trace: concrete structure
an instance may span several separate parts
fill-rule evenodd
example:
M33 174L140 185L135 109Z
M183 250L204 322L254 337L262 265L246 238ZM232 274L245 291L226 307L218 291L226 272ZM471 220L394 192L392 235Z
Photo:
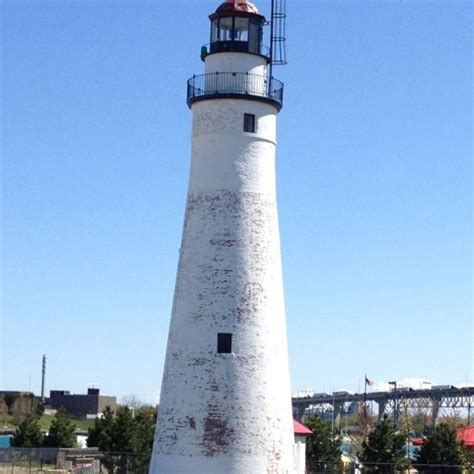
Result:
M265 21L253 5L243 0L228 0L211 17L211 46L202 50L206 74L192 78L188 83L188 103L193 112L192 159L185 218L154 446L150 469L151 474L187 473L236 474L295 473L295 466L292 416L275 181L276 116L282 105L283 85L269 76L270 58L263 53L261 32Z
M54 409L65 408L71 415L83 417L94 416L99 414L108 406L114 411L116 408L116 397L112 396L106 396L100 395L99 389L95 388L89 388L86 394L72 394L68 391L60 390L54 390L50 391L50 397L45 401Z

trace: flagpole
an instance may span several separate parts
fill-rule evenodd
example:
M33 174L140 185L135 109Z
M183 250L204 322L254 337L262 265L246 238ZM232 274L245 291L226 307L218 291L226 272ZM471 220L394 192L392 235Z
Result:
M363 404L364 416L363 439L364 443L367 439L367 376L365 373L364 384L364 406Z

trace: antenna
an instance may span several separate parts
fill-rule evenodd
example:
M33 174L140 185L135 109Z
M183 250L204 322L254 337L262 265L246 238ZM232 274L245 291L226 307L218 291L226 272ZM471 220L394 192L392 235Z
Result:
M286 54L286 0L272 0L271 5L271 40L270 44L271 60L271 65L287 65Z
M41 400L43 404L45 401L44 391L45 389L45 383L46 363L46 356L47 355L43 354L42 363L42 370L41 389Z

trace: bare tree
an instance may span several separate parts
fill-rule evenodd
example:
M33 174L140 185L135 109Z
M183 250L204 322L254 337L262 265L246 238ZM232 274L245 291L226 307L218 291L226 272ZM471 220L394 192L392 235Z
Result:
M124 396L121 398L121 404L130 408L137 409L141 408L144 404L139 400L137 396L133 394L129 394Z
M466 419L461 416L461 410L454 408L449 409L451 410L444 410L443 415L439 417L438 422L440 424L444 424L448 425L450 429L455 430L462 427L466 426L467 422Z

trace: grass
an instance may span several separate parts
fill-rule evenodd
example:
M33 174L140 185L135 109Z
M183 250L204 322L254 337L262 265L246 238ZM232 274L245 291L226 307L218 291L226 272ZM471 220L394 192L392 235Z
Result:
M0 429L15 429L18 424L21 420L19 417L11 415L0 415ZM80 420L72 419L72 421L76 427L76 429L86 431L94 425L94 420ZM53 419L54 419L54 415L43 414L39 420L40 427L42 431L47 431L49 428Z
M94 420L86 420L72 419L73 424L76 426L76 429L88 431L87 430L94 425ZM54 418L54 415L43 414L39 421L41 429L45 431L49 429L51 423Z
M0 429L12 429L16 428L16 426L18 419L12 415L0 415Z

